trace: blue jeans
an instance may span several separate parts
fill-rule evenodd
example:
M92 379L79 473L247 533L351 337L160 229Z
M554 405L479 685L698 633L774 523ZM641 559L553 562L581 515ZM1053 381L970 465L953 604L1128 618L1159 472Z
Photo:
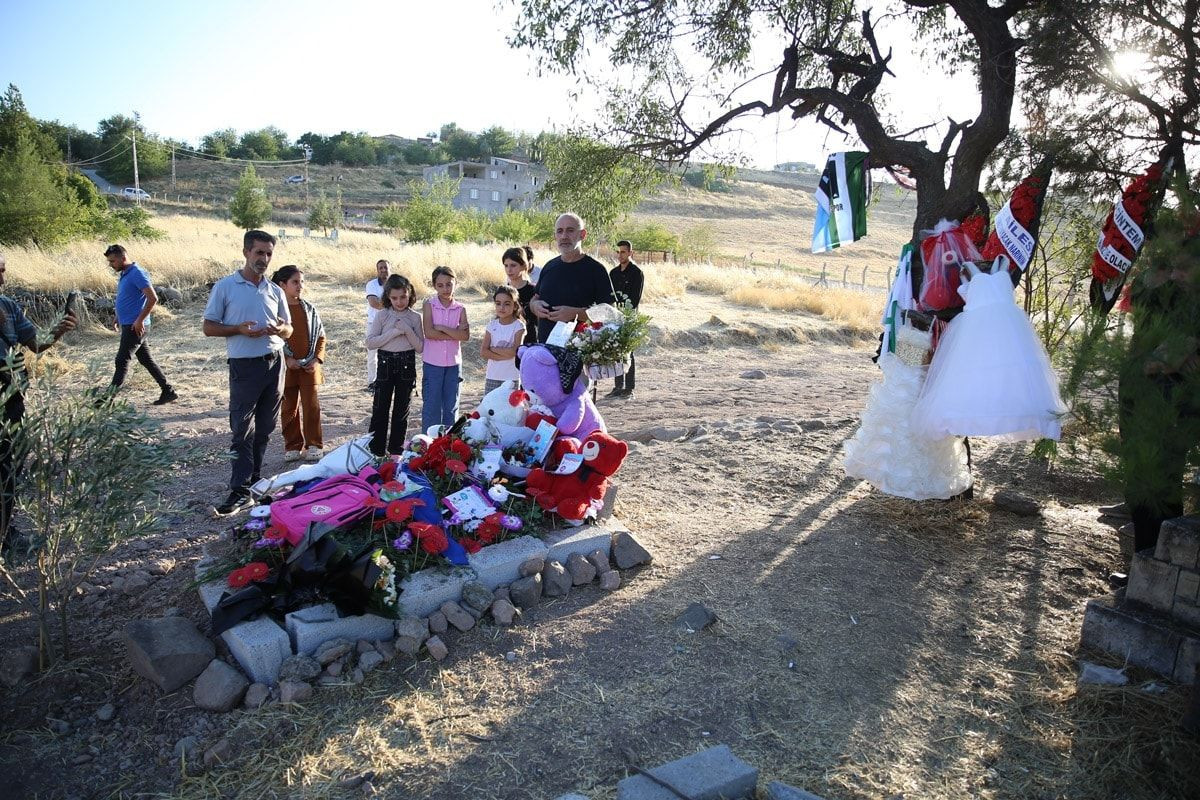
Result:
M460 373L460 365L445 367L423 363L422 384L422 432L427 431L430 426L438 424L449 426L455 422L458 417Z

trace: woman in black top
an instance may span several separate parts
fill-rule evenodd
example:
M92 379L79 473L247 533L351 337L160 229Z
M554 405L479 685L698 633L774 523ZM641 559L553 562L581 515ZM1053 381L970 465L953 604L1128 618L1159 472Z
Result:
M517 289L518 295L518 301L521 307L527 328L524 344L528 345L537 342L537 319L532 313L529 306L530 302L536 291L536 287L528 278L528 263L524 249L519 247L512 247L504 251L502 258L502 263L510 285Z

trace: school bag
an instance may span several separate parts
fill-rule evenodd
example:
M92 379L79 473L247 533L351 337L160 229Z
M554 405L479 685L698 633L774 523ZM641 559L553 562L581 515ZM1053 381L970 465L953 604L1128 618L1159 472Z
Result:
M373 468L366 468L357 475L344 474L327 478L301 494L289 496L271 503L271 522L273 526L282 530L288 542L294 546L301 541L310 523L319 522L336 527L341 527L369 516L374 511L370 500L377 497L378 489L368 480L378 474Z

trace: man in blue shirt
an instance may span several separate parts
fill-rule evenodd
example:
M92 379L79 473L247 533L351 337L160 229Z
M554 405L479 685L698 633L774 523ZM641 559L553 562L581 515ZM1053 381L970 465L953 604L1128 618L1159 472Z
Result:
M293 332L286 299L281 288L266 277L276 239L264 231L252 230L245 233L243 243L244 266L237 272L219 280L213 287L203 317L203 332L206 336L225 337L229 369L229 406L233 462L228 499L213 510L217 516L227 516L253 505L249 487L258 480L270 434L276 426L281 405L283 374L281 367L284 342Z
M35 353L46 350L77 325L75 315L69 312L54 330L49 341L39 337L37 328L30 322L18 304L11 298L0 296L0 395L3 399L3 419L10 425L20 425L25 409L22 389L26 381L19 345ZM8 550L11 517L13 512L17 466L14 462L14 455L11 438L8 432L0 427L0 542L4 551ZM0 253L0 286L4 285L5 257Z
M118 244L112 244L103 252L109 264L118 275L115 310L121 336L116 358L111 390L114 394L124 382L131 357L136 355L137 359L160 387L160 395L153 405L162 405L175 401L178 396L153 358L146 339L149 329L151 311L159 300L146 270L136 263L129 260L126 249Z

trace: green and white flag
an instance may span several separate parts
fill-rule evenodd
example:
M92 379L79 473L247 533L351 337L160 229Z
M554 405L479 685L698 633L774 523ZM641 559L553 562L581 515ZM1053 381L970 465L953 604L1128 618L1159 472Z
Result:
M868 180L866 166L867 152L845 152L830 154L816 190L817 209L812 245L812 253L824 252L838 247L844 242L851 242L866 236L866 208Z

